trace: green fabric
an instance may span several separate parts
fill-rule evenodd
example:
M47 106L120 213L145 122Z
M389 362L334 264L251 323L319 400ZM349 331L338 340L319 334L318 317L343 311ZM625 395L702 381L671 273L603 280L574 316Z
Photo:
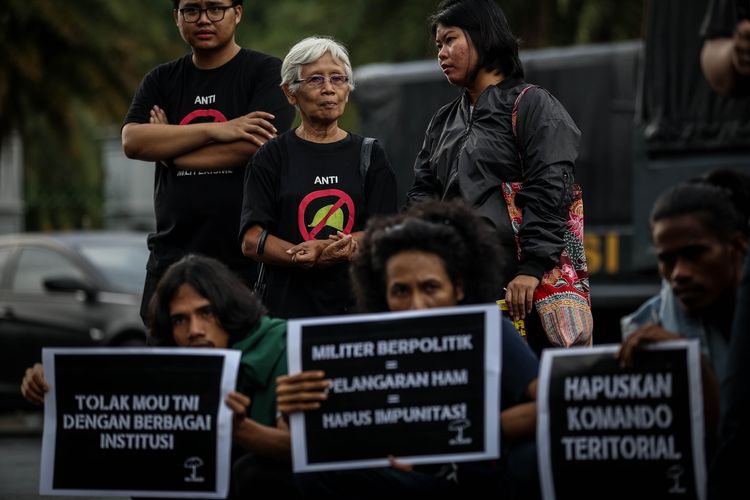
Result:
M241 341L234 344L232 348L242 351L238 379L238 390L252 399L248 416L257 422L271 426L275 426L276 416L276 377L287 373L286 342L286 331L287 325L285 320L264 316L256 327Z

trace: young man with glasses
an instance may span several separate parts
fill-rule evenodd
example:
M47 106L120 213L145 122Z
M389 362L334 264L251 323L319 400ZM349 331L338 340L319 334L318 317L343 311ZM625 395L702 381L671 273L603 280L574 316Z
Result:
M221 260L250 285L255 279L256 267L253 261L244 257L237 242L245 166L262 144L289 128L295 112L279 88L281 61L277 58L240 47L235 40L235 32L243 13L242 0L174 0L173 17L182 37L192 50L191 54L159 66L146 75L134 97L122 129L123 149L129 158L156 162L155 183L156 231L149 236L148 243L151 252L142 303L147 305L157 280L169 266L188 253L199 253Z

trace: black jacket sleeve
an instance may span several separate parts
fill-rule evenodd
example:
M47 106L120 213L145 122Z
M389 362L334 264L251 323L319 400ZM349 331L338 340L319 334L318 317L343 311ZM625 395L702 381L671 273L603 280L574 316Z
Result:
M569 207L572 201L575 162L577 158L580 139L580 132L562 104L544 89L534 88L523 97L519 106L517 124L518 139L524 162L523 186L516 198L516 203L522 210L522 222L519 232L522 254L517 274L531 275L541 279L542 274L556 265L564 246L564 235Z
M418 154L414 164L414 182L407 194L406 206L410 206L425 200L432 199L437 199L441 193L441 189L434 174L430 159L432 151L431 134L434 125L436 114L431 120L427 128L422 146Z

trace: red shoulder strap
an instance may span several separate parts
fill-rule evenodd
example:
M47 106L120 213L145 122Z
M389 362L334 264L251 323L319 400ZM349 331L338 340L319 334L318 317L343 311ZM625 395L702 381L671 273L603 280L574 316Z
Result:
M517 128L516 126L518 113L518 109L522 98L526 92L535 85L528 85L524 87L518 95L514 103L512 111L512 131L516 141L518 141Z

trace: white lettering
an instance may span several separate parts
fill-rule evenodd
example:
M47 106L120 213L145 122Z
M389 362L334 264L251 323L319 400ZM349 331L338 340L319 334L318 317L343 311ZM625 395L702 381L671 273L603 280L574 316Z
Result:
M611 375L599 375L587 377L566 377L564 383L564 394L566 400L595 400L601 398L610 400L615 399L648 399L669 398L672 394L672 373L659 373L657 374L633 374Z
M418 422L430 422L449 421L466 418L467 409L465 403L450 405L439 405L416 407L403 407L380 409L375 410L375 424L380 425L395 424L401 422L411 423Z
M574 437L568 436L561 438L564 449L565 460L574 461L617 460L621 459L632 460L678 460L682 459L682 453L677 451L673 435L637 435L633 436L578 436Z
M388 391L398 389L404 389L424 387L429 387L429 377L427 372L411 372L407 373L393 373L356 376L350 379L343 377L333 378L331 382L330 390L335 393L347 393L363 391L372 391L379 390Z
M377 341L377 353L381 356L390 356L404 354L412 354L416 352L427 353L456 351L473 350L472 336L469 334L465 335L449 335L441 337L430 337L384 340Z
M207 431L211 430L211 415L197 415L143 414L134 414L133 429L138 430L155 431Z
M214 95L210 95L208 96L196 96L196 100L195 98L194 104L198 104L203 105L212 104L216 102L216 96Z
M566 410L568 431L591 430L649 429L655 426L661 429L665 429L671 426L673 419L671 408L665 404L661 404L654 407L647 405L628 405L624 406L618 405L603 407L594 407L590 406L580 407L568 407Z
M335 184L339 183L338 176L316 176L314 182L315 185L319 184L324 185Z
M434 386L445 386L468 385L469 381L468 370L464 369L459 370L451 370L431 372L431 384Z
M131 415L127 414L63 414L63 429L86 430L125 430L130 428L131 422Z
M198 395L172 395L173 406L176 411L194 412L198 411L200 398Z
M74 395L77 404L78 410L101 411L126 411L130 409L129 404L129 395Z
M351 425L356 427L360 426L369 425L372 423L372 416L370 410L365 410L361 411L352 411L336 413L323 413L322 416L323 429L336 428L345 428Z
M374 356L374 343L369 342L361 342L334 344L328 344L312 346L312 358L314 361L321 360L331 360L353 358L371 357Z
M168 411L170 403L170 397L167 395L133 395L133 411Z
M102 433L100 436L100 449L134 449L138 450L142 449L155 450L172 450L174 447L174 436L171 434L146 434L124 433Z

